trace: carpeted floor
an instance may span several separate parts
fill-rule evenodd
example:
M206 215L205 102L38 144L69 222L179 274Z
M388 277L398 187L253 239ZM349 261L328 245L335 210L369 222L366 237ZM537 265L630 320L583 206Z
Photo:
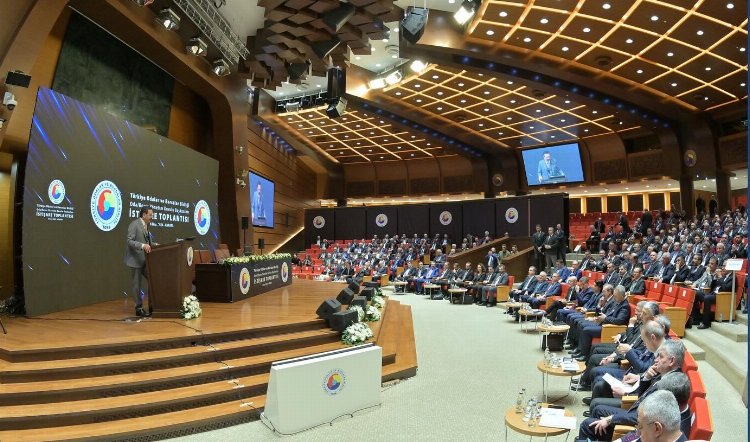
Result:
M526 388L527 392L542 398L542 376L535 366L543 356L537 332L523 333L517 323L513 323L500 307L488 308L471 305L451 305L444 301L431 301L422 296L407 294L393 297L404 303L412 305L419 369L416 377L384 388L381 407L363 413L353 418L342 418L330 426L326 425L289 437L296 440L310 441L353 440L386 441L449 440L505 440L504 412L514 403L519 388ZM714 441L747 440L747 411L736 392L705 362L700 367L713 409L715 432ZM259 421L177 439L183 441L254 441L279 439ZM580 421L585 408L580 401L588 393L572 391L569 396L556 403L570 407ZM550 398L556 398L568 392L568 378L550 376ZM508 429L507 441L529 441L528 436L523 436ZM567 438L562 435L548 440L563 441ZM574 440L577 430L567 439Z

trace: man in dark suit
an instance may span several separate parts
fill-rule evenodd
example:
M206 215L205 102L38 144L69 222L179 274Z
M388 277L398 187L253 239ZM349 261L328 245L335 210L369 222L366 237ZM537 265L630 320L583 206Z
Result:
M603 324L626 325L630 316L630 306L625 295L626 291L625 287L618 285L614 290L614 303L600 315L595 317L593 321L584 321L580 324L578 334L578 344L577 349L571 355L579 361L585 361L589 355L593 339L601 336L602 328Z
M642 275L642 269L639 267L635 267L632 272L631 277L630 284L626 288L626 296L635 295L643 295L645 292L645 281Z
M553 274L546 288L536 296L532 298L528 301L533 309L537 309L546 303L546 299L553 296L557 296L561 294L562 287L560 283L560 279L558 274Z
M555 235L557 238L557 258L565 260L565 253L567 250L567 239L564 231L561 224L557 223L555 230Z
M668 282L669 284L673 284L677 282L684 282L688 277L690 272L690 268L686 265L683 256L678 256L675 262L674 273Z
M509 296L514 300L518 301L521 295L532 293L537 283L536 273L536 269L534 266L530 266L528 270L528 274L519 287L516 289L511 290Z
M545 259L545 270L552 272L557 258L557 252L559 245L559 239L555 232L554 227L548 227L547 235L544 241L543 248Z
M640 231L644 236L647 234L647 230L652 226L653 218L651 212L646 208L644 208L644 211L641 217L641 220Z
M482 301L486 301L485 305L488 307L494 307L497 303L497 287L508 285L509 274L505 271L505 266L501 264L500 265L494 277L489 284L482 287Z
M711 284L711 292L703 295L703 303L702 322L698 327L698 329L703 329L710 328L711 322L715 319L711 307L716 304L716 298L718 293L725 292L732 292L733 274L722 267L719 271L719 277L714 279ZM696 298L695 303L698 303L697 294L696 292Z
M534 251L535 267L538 269L544 269L545 265L545 251L544 246L546 238L546 234L541 230L541 225L537 224L535 233L532 236L532 242L534 247Z
M608 405L600 405L591 410L591 417L583 421L580 426L578 439L585 440L612 440L615 425L635 425L638 421L638 409L645 399L658 390L660 381L665 374L672 372L679 372L684 361L685 347L681 340L665 340L656 352L654 363L643 375L629 374L622 380L626 383L631 384L640 381L637 391L639 399L625 411L621 408Z
M124 262L131 270L133 296L135 303L135 315L146 317L151 314L143 309L142 298L142 278L148 279L146 264L146 254L151 252L152 241L148 228L153 217L153 210L147 206L143 206L139 212L139 218L134 220L129 224L127 234L127 245L124 257Z
M486 254L486 259L485 264L488 269L491 267L494 269L498 267L499 263L499 258L495 247L492 247L488 252L487 256Z

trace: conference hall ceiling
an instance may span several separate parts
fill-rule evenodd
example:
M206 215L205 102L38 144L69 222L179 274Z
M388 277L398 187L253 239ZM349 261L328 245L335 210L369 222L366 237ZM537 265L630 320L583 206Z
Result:
M675 124L685 116L705 112L715 114L745 107L747 96L747 3L727 0L545 0L511 1L485 0L463 29L451 20L461 1L427 0L431 13L423 38L414 46L406 42L397 31L397 20L412 2L384 0L357 0L357 19L345 27L357 40L342 39L348 49L334 51L336 64L348 69L348 92L352 97L345 119L328 120L322 108L293 112L282 112L267 118L268 122L336 163L369 162L484 152L499 148L523 148L565 142L613 133L623 135L644 133ZM335 33L321 25L321 15L335 7L339 2L304 0L263 1L266 24L250 42L256 60L293 54L286 62L303 61L310 56L306 49L290 49L290 41L312 42ZM285 77L284 63L276 63L269 74L274 80L265 87L274 99L304 94L307 89L324 89L325 78L311 76L292 83L276 80ZM397 70L404 75L399 83L376 89L366 88L367 81ZM409 70L410 62L418 59L428 64L420 73ZM256 43L264 38L284 50ZM380 33L379 25L392 30Z

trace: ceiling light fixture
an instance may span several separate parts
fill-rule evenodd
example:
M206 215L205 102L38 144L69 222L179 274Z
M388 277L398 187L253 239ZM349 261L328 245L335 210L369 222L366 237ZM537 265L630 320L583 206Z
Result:
M494 35L494 31L490 29L491 30L487 30L486 33L487 36L492 36Z
M522 40L526 43L532 42L531 41L532 39L530 37L526 37Z
M369 88L372 89L381 89L385 87L386 85L386 80L383 78L378 77L380 78L376 78L369 81Z
M602 6L603 9L608 10L612 7L611 6L609 3L604 3Z
M168 30L175 30L179 29L180 19L176 12L170 8L164 8L159 12L158 17L158 21Z
M626 41L627 44L632 44L634 40L631 38L627 38Z
M399 72L398 70L388 74L385 78L385 80L388 85L394 85L401 81L403 75L400 70Z
M207 49L207 44L199 37L194 37L190 39L186 45L186 52L192 55L201 56L205 54Z
M659 17L656 15L651 16L651 21L655 22L659 20Z
M592 30L588 27L584 27L583 30L584 33L588 33Z
M699 36L701 36L705 33L701 30L699 30L695 33Z
M454 18L456 22L460 25L464 25L475 15L477 8L477 4L473 1L469 0L465 0L461 5L459 9L454 13Z
M499 14L500 17L507 17L508 15L509 14L505 11L501 11Z
M224 76L229 75L230 69L228 64L223 58L219 58L214 60L212 64L212 70L216 76Z
M566 46L564 46L560 49L564 52L566 52L570 49Z
M417 73L421 73L427 66L427 64L419 60L414 60L410 65L410 69L415 72Z
M540 21L541 24L546 24L550 21L546 18L542 18Z

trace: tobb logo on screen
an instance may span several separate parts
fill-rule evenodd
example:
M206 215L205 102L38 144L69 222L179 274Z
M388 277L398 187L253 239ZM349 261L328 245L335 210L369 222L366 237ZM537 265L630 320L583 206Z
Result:
M241 293L245 295L249 292L250 286L250 274L248 268L242 268L239 277L239 285Z
M326 374L323 380L323 388L326 393L330 395L334 395L341 392L346 383L346 377L344 373L341 369L334 369Z
M318 229L320 229L324 227L325 225L325 218L322 216L316 216L313 220L313 226Z
M452 221L452 216L451 212L447 211L443 211L439 216L439 220L441 224L445 226L449 225Z
M281 279L284 283L288 281L289 273L289 268L287 263L283 262L281 266L280 273Z
M382 213L376 217L375 222L377 226L382 228L382 227L386 226L388 222L388 216Z
M90 204L92 218L96 226L103 231L110 231L116 227L120 219L122 211L122 197L119 189L112 181L104 180L96 185L92 194Z
M505 218L508 223L514 223L518 220L519 216L518 212L515 208L511 207L506 210L505 214Z
M199 235L205 235L208 231L210 227L210 220L211 216L209 206L204 200L200 200L195 206L194 215L194 221L195 227Z
M60 204L64 200L65 196L65 187L61 180L53 180L50 184L48 188L48 196L50 200L53 204Z

